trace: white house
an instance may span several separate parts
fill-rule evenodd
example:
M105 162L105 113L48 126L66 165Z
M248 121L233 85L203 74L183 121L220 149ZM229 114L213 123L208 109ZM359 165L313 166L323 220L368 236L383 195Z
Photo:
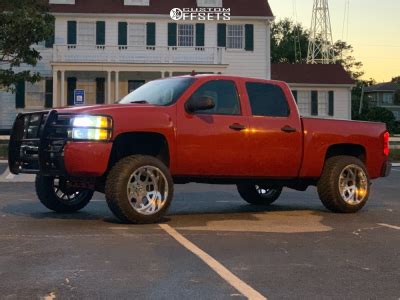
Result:
M212 73L235 74L255 77L270 78L270 26L273 16L267 0L253 0L251 5L245 5L239 0L174 0L170 1L158 0L50 0L51 11L55 18L55 30L54 43L48 41L37 46L43 58L35 68L45 79L37 84L17 83L17 95L0 91L0 129L9 129L17 112L23 110L38 110L48 107L58 107L74 104L74 89L85 89L85 104L113 103L147 81L159 78L189 73L194 70L199 73ZM173 8L205 9L206 8L230 10L231 20L194 20L173 20L169 14Z
M346 70L340 64L272 64L272 79L287 82L291 88L299 109L300 114L304 116L341 119L351 119L351 93L355 83Z
M74 105L74 91L78 89L85 91L85 104L102 104L115 102L144 83L154 79L190 73L194 70L198 73L219 73L271 79L270 25L274 18L267 0L253 0L248 2L233 0L50 0L50 9L55 18L55 38L35 46L40 52L43 58L34 69L42 74L43 80L35 84L20 82L16 84L16 94L12 94L0 89L0 131L9 130L17 113L23 111L41 110L45 108ZM350 118L350 89L352 84L348 79L348 75L342 72L337 74L342 82L336 83L331 81L329 76L332 66L316 66L289 65L275 67L275 71L281 70L280 75L272 78L289 82L297 94L300 110L304 115L312 114L324 117ZM190 13L188 20L176 19L170 11L178 7L181 11L214 12L212 19L193 18ZM318 111L311 106L315 101L315 91L318 91ZM227 20L216 12L230 12L230 20ZM311 67L314 77L307 79L307 72ZM329 111L329 101L334 102L334 111ZM296 74L295 80L285 75ZM321 100L328 99L328 105Z

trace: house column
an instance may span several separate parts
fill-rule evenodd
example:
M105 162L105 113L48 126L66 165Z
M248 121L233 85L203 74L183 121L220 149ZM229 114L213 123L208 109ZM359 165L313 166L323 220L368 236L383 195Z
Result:
M61 105L59 106L63 107L68 105L67 104L65 101L65 72L63 69L61 72L61 98L60 96Z
M116 71L115 74L115 101L119 101L119 71Z
M59 107L60 105L60 99L58 93L58 72L57 70L53 70L53 100L52 107Z
M111 104L112 103L111 98L111 71L107 71L107 101L105 101L109 104Z

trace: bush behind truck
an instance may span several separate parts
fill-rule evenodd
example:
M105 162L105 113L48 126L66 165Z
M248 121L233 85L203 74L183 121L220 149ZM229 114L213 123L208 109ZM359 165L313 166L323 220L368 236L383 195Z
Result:
M244 200L255 205L267 205L276 201L284 187L305 191L309 185L316 185L322 203L333 212L355 213L365 205L370 193L370 180L389 175L391 168L389 160L389 134L384 123L344 121L300 117L288 85L282 82L218 75L197 75L177 77L153 81L134 91L117 104L67 108L19 115L15 122L10 142L9 165L11 172L36 174L36 189L39 199L47 208L62 213L78 211L87 205L96 190L105 194L109 208L122 221L128 223L150 223L160 221L170 205L173 197L174 183L181 184L192 182L219 184L236 184L239 193Z

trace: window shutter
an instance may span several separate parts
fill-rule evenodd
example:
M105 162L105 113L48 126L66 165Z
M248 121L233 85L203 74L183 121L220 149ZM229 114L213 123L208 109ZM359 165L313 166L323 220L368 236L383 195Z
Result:
M96 104L104 104L105 102L105 78L96 78Z
M96 44L99 45L105 45L105 21L97 21L96 24Z
M155 46L156 44L156 23L152 22L151 23L147 23L147 46Z
M334 116L334 91L329 91L329 116Z
M252 24L246 24L245 27L245 50L248 51L254 51L254 25Z
M292 93L294 98L297 104L298 100L298 95L297 90L292 90Z
M17 82L15 87L16 89L16 98L15 96L16 102L16 108L25 108L25 81L22 80Z
M55 31L54 33L55 28L55 24L53 21L52 33L50 37L45 40L45 47L48 48L53 48L53 47L55 40Z
M312 91L311 94L311 115L316 116L318 115L318 91Z
M217 43L218 47L226 47L226 24L218 24L218 28L217 26L218 31L218 35L217 39L218 39Z
M67 78L67 104L70 106L74 105L74 90L76 89L76 85L77 79L74 77L69 77L71 78Z
M197 23L196 26L196 46L199 47L204 47L205 45L205 24L203 23Z
M52 108L53 106L53 80L51 79L47 79L45 83L45 108Z
M119 22L118 25L118 45L123 46L127 45L127 22Z
M173 46L177 46L177 24L175 23L168 23L168 46L173 47Z
M67 28L67 44L71 45L75 45L77 42L77 22L75 21L68 21Z

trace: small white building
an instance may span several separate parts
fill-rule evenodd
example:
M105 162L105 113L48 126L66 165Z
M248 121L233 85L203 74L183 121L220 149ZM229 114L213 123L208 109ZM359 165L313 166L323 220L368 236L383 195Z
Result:
M270 23L274 19L267 0L253 0L250 4L235 0L54 0L50 0L51 12L55 17L55 32L54 41L48 41L36 46L43 58L35 68L45 79L35 84L21 82L16 84L17 94L12 94L0 89L0 129L10 129L17 112L24 111L39 110L50 107L60 107L74 104L74 90L81 89L85 91L85 104L96 104L113 103L144 83L154 79L189 73L194 70L199 73L221 73L264 78L269 79L271 70L270 61ZM170 13L173 8L189 8L196 9L208 7L230 9L231 20L184 21L171 19Z
M351 93L355 83L346 70L340 64L272 64L272 79L287 82L292 90L293 94L295 98L301 115L306 116L341 119L351 119Z

